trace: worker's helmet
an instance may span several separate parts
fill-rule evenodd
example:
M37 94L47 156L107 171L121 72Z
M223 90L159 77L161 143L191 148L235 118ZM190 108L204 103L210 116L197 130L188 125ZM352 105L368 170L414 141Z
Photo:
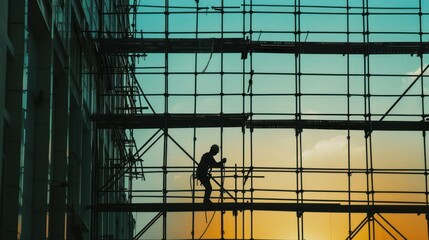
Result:
M218 153L220 148L217 144L213 144L210 149L210 152L214 154L217 154Z

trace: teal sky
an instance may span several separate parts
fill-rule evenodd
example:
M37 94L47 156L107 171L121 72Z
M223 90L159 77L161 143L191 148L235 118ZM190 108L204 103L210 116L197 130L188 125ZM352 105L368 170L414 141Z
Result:
M167 112L163 104L168 100L168 113L193 113L196 103L196 113L255 113L255 119L293 119L295 111L295 57L290 54L273 54L257 53L243 62L238 54L169 54L167 70L164 54L148 54L145 60L140 59L139 66L148 69L139 69L137 78L157 113ZM359 95L350 98L350 112L358 115L351 118L363 121L364 107L364 59L363 55L328 55L302 54L301 59L301 93L316 95L301 97L301 113L308 114L303 119L346 119L347 96L327 96L328 93L347 94L347 59L349 59L349 73L358 75L349 78L350 93ZM222 155L228 157L228 165L249 166L252 154L254 166L296 167L296 140L293 130L256 130L252 135L247 128L243 138L242 129L197 129L195 146L193 129L172 129L168 132L191 156L194 151L196 160L214 143L222 144ZM281 12L293 12L293 7L257 6L262 4L281 5L293 5L295 1L273 0L253 0L253 15L246 14L244 18L241 11L251 9L242 3L249 4L250 0L225 0L224 28L224 38L243 38L242 30L253 31L252 40L271 41L294 41L294 14ZM423 57L404 55L373 55L369 57L370 86L372 114L384 114L420 72L429 62L427 55ZM365 141L362 131L352 131L350 150L347 146L347 131L305 130L303 134L303 161L305 167L347 168L347 153L351 155L353 168L365 168ZM418 14L419 0L369 0L370 13L369 22L369 42L419 42L420 20ZM345 13L346 0L300 0L303 6L316 5L329 6L333 8L302 7L303 14L301 18L301 41L314 42L347 42L347 16L339 13ZM424 168L422 132L375 132L372 137L374 165L378 168ZM137 20L137 32L143 31L143 38L163 38L165 30L164 0L143 0L139 3L153 7L139 7L139 12L154 14L139 14ZM195 38L196 17L192 8L171 8L168 22L169 38ZM209 8L200 11L198 23L199 38L221 38L221 15L211 6L220 6L222 1L200 0L199 6ZM408 190L423 191L425 183L422 176L393 175L376 175L375 180L377 190ZM309 189L324 189L347 190L347 175L318 174L305 177L305 187ZM295 175L291 173L259 173L263 178L253 180L256 187L295 190ZM362 0L350 0L351 14L349 18L350 42L363 42ZM168 223L178 227L170 229L169 235L180 238L190 238L190 214L173 214ZM264 224L261 219L270 215L263 215L254 223L255 231L266 238L295 239L296 219L285 213L283 217L292 221L292 227L284 226L286 233L266 233L260 230ZM422 114L421 96L404 97L391 113L412 114ZM169 139L167 157L170 166L192 166L192 161ZM162 190L162 173L146 173L146 181L135 181L134 189ZM143 156L145 166L161 166L163 157L163 138ZM168 173L168 189L190 190L188 173ZM424 94L424 114L429 113L429 84L426 76L414 86L408 94ZM424 42L429 41L429 0L422 0L422 38ZM337 236L309 224L309 239L327 239L316 236L330 236L334 239L344 239L346 232L338 231ZM379 195L379 200L390 199L413 199L424 202L424 195ZM352 177L353 190L365 190L365 176L357 174ZM168 5L179 7L196 7L195 0L170 0ZM145 142L156 130L137 130L135 135L139 143ZM307 198L346 199L346 194L316 195L307 194ZM247 93L250 70L254 70L253 83L254 98L247 95L243 99L242 94ZM134 198L135 202L160 202L160 193L153 193L151 198ZM147 238L157 238L162 225L159 219L155 227L148 232ZM144 225L152 216L139 214L137 230ZM403 120L420 121L422 117L387 117L386 120ZM327 221L326 217L315 214L308 218L308 222ZM295 194L277 194L269 195L281 198L296 198ZM332 222L348 221L344 216L330 216ZM189 199L172 198L171 202L189 202ZM333 229L343 227L332 223L328 227ZM356 224L363 219L358 216L352 219ZM233 188L233 180L227 180L226 185ZM188 196L189 192L168 194ZM419 218L414 220L419 227L423 220ZM170 95L167 100L163 95L167 90ZM204 217L200 212L197 217L201 222ZM258 197L265 197L267 193L257 193ZM358 195L355 199L364 199L366 195ZM383 7L411 9L379 9ZM193 93L199 94L195 103ZM378 95L397 95L386 98ZM326 116L326 114L337 114L342 116ZM165 79L164 70L170 74ZM194 77L194 71L199 72L198 77ZM274 10L278 13L262 13ZM317 11L321 14L305 14ZM220 92L228 94L221 98ZM214 221L221 221L218 215ZM198 229L205 227L203 222ZM212 197L219 193L214 191Z
M257 53L252 58L252 68L247 60L245 64L245 81L243 89L243 63L240 59L240 54L224 54L222 67L220 54L204 54L169 54L169 66L168 93L173 94L194 94L194 70L201 72L207 66L205 74L198 75L196 94L218 94L222 91L231 94L240 94L247 91L250 67L256 72L253 89L255 94L273 93L282 94L293 94L295 90L295 81L293 76L280 75L295 73L295 63L293 55ZM315 31L344 32L347 28L345 15L329 15L303 14L301 21L302 41L328 41L343 42L347 41L346 34L320 33L304 33ZM268 40L294 41L293 33L264 33L259 31L294 31L294 14L280 14L254 13L252 19L253 40ZM384 13L388 12L403 13L407 15L370 15L369 22L371 32L419 32L419 18L417 14L409 15L407 13L416 13L419 9L403 10L389 10L371 9L370 12ZM370 57L370 74L409 74L417 72L420 66L420 58L408 55L375 55ZM301 55L301 72L316 74L347 74L347 57L339 55ZM159 74L139 75L146 94L162 94L166 91L164 81L164 73L165 62L163 54L150 54L140 64L145 67L161 67L157 70L150 69L143 72L159 72ZM302 76L301 89L303 93L346 93L347 87L346 77ZM165 25L165 18L163 14L138 15L138 31L143 30L143 37L164 37ZM372 94L398 94L406 88L405 77L392 77L375 77L371 89ZM199 13L199 32L219 32L221 28L221 17L210 7L218 5L211 1L200 1L200 7L208 7L207 13ZM243 18L241 13L229 13L227 12L242 10L243 1L225 1L225 6L238 8L227 8L224 20L224 31L243 31ZM195 32L195 14L173 13L169 17L169 32ZM193 96L172 96L169 112L193 112ZM383 41L419 41L419 34L387 34L375 33L370 35L369 40L374 42ZM220 112L220 97L198 97L197 111L202 113L207 112L211 113ZM268 112L265 102L274 102L294 101L293 97L254 97L254 112ZM350 35L350 42L362 42L362 15L351 15L350 20L350 31L358 33ZM243 107L239 96L225 96L224 112L241 112ZM353 55L350 58L350 73L360 75L363 71L363 56ZM324 108L320 104L314 105L314 97L303 97L303 111L317 111ZM352 93L362 94L364 90L362 77L351 77L350 84ZM414 8L418 7L418 1L389 1L389 7L403 7ZM293 11L292 7L253 7L253 11ZM150 97L158 112L164 112L164 97ZM170 6L195 7L195 1L170 1ZM345 6L345 1L318 1L317 4L323 6ZM362 1L350 1L353 13L361 13ZM275 103L272 107L273 112L288 112L296 110L287 106L278 107ZM317 97L326 104L338 104L338 97ZM323 9L324 12L344 13L345 9L332 8ZM194 38L195 34L171 34L171 38L179 37ZM221 37L219 33L199 34L201 38ZM150 7L141 7L141 11L163 11L163 8ZM370 7L381 7L386 1L370 1ZM163 6L160 1L144 1L144 5ZM380 113L390 103L380 99ZM222 90L219 75L221 69L225 72ZM224 34L224 37L242 37L241 33ZM245 25L246 32L250 29L250 18L247 15ZM353 109L359 109L360 100L351 98L355 103ZM423 22L423 32L429 32L429 23ZM196 11L192 9L173 8L170 11ZM270 4L294 4L281 1L270 1ZM316 12L316 8L303 8L303 11ZM315 5L311 2L302 1L301 5ZM267 4L266 1L253 1L254 4ZM279 75L261 75L264 73L278 73ZM423 0L423 11L428 3ZM195 70L195 57L198 65ZM151 34L156 31L163 34ZM344 106L339 106L344 113ZM426 33L423 37L429 38Z

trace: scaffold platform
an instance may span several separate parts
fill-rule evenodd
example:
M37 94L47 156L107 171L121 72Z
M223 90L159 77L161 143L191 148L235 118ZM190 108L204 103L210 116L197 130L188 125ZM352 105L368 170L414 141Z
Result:
M375 130L414 131L424 131L429 130L429 122L423 121L367 121L327 120L255 120L249 121L247 114L224 114L222 115L216 114L127 114L94 114L91 119L96 123L98 128L109 129L117 128L124 129L131 129L170 128L187 128L234 127L259 128L278 128L301 129L324 129L347 130L362 130L369 131Z
M284 128L307 129L325 129L348 130L364 130L366 131L379 130L406 131L424 131L429 130L429 122L421 121L358 121L336 120L254 120L251 122L247 122L247 128Z
M321 213L325 212L348 213L388 213L429 214L429 207L424 205L350 205L334 204L312 203L212 203L210 204L200 203L133 203L131 204L99 204L90 208L98 212L176 212L209 211L243 211L247 210L256 211L274 211L297 212L316 212Z
M120 39L106 38L102 38L97 40L101 52L105 52L110 54L119 53L245 53L249 52L260 53L285 53L308 54L414 54L418 55L420 54L429 53L429 42L361 42L301 42L279 41L250 41L240 38L200 38L196 39L180 38L171 38L167 39L155 38L124 38Z
M96 123L98 128L110 129L114 128L129 129L160 128L171 128L212 127L243 127L248 118L248 116L244 114L221 114L223 115L215 114L96 114L92 116L92 120Z

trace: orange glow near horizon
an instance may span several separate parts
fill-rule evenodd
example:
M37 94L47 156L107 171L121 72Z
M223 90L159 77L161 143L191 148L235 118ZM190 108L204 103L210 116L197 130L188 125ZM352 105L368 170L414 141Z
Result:
M421 136L417 133L381 133L374 133L374 141L384 142L374 146L373 162L377 165L377 169L404 169L404 162L411 167L422 167L422 155L417 149ZM345 135L330 131L305 131L302 138L309 141L303 148L303 161L307 167L319 168L334 167L347 168L347 139ZM294 167L297 162L294 158L295 138L291 131L269 131L261 132L255 131L257 148L254 148L253 158L254 166ZM244 238L249 240L251 231L255 239L298 239L298 220L295 212L276 212L254 211L253 216L253 224L250 223L250 211L245 211ZM382 174L374 173L375 201L424 202L424 177L420 174L405 174L393 173ZM347 171L332 173L327 172L303 174L303 190L327 190L335 192L304 192L304 197L308 203L321 202L347 204L347 192L348 186ZM255 202L267 202L266 198L287 199L291 200L277 200L273 202L296 202L296 175L295 171L271 173L254 171L254 176L260 176L253 180L255 190L254 194ZM344 239L348 236L349 226L349 213L315 213L307 212L303 217L305 239ZM427 223L424 215L402 214L382 214L400 233L410 239L427 239ZM169 235L175 238L190 238L192 229L192 213L168 213ZM234 164L241 165L243 152L233 146L242 144L236 133L226 130L227 137L222 147L222 155L228 158L227 167L228 171L227 176L232 176ZM354 239L361 240L368 239L368 229L374 226L377 239L391 239L389 233L399 236L380 216L376 215L376 221L370 221L361 229ZM365 148L361 133L352 133L350 153L353 169L365 168ZM359 201L366 201L366 173L356 172L350 176L351 191L363 191L351 195L352 204L367 204ZM235 219L229 211L223 214L225 238L243 238L243 213L239 212L237 219L237 231L235 227ZM169 172L167 188L189 190L182 195L190 197L190 173L179 173ZM217 212L202 239L219 239L221 235L221 213ZM179 165L188 166L192 162L181 150L171 145L169 153L171 166ZM204 212L195 212L195 239L199 238L207 225ZM143 182L136 182L134 188L146 183L152 188L161 187L157 174ZM352 232L367 215L352 213L350 228ZM227 177L224 183L227 190L233 193L235 186L235 178ZM213 188L212 201L216 203L220 188L212 182ZM197 183L195 195L202 197L204 188ZM392 139L399 135L403 140L400 149ZM276 189L287 190L284 192L266 192L257 189ZM172 131L172 136L185 135L186 130ZM173 198L167 202L188 202L191 200ZM197 151L196 156L201 156L207 149L202 148ZM246 197L249 197L250 181L246 185ZM242 178L238 178L238 189L242 188ZM423 193L401 193L400 191L417 191ZM208 222L214 212L207 212ZM250 161L246 149L245 162ZM398 193L386 193L382 191L399 191ZM218 176L218 172L214 171L212 176ZM148 199L147 202L156 202L157 200ZM201 198L197 198L195 202L202 202ZM153 179L158 184L150 184ZM227 197L224 202L232 202ZM180 193L168 193L176 196ZM157 150L153 154L160 154ZM240 177L242 173L238 170Z

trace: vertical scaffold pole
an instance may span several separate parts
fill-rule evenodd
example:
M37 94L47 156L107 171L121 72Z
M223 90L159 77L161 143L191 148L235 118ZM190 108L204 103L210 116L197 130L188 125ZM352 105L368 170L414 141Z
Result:
M422 130L423 152L424 170L425 192L425 202L426 206L429 206L429 200L428 171L427 151L426 148L427 144L426 137L426 131ZM423 71L424 67L423 41L423 21L422 4L422 0L419 0L419 36L420 48L422 51L420 55L420 70ZM425 104L425 97L424 82L425 78L424 75L421 75L421 101L422 121L426 121ZM427 214L426 213L427 229L428 233L427 236L429 239L429 215Z
M348 129L347 132L347 162L348 170L347 174L348 184L348 205L351 206L351 140L350 129ZM347 57L347 70L346 68L347 74L347 121L350 121L350 86L350 55L348 52ZM346 26L347 30L346 34L348 45L350 42L350 4L349 0L347 0L346 13L347 21ZM348 213L348 234L350 235L352 232L352 218L350 210Z
M197 110L197 98L198 70L198 54L197 50L195 50L194 57L194 92L193 96L194 104L193 102L194 122L195 122ZM195 28L195 38L198 39L199 23L199 0L195 0L196 4L196 14L195 18L196 23ZM193 159L196 159L196 148L197 134L197 130L195 126L193 129L193 153L192 155ZM195 238L195 211L192 211L192 227L191 234L192 240L196 239ZM195 196L196 182L195 178L193 179L192 180L192 203L195 203ZM196 164L194 160L192 169L194 174L196 171Z
M238 201L237 199L238 187L238 179L237 164L235 164L234 171L234 191L235 203L239 202ZM238 214L236 210L234 213L234 239L238 240Z
M220 116L223 117L224 109L224 57L223 48L220 54L220 90L221 88L220 97ZM224 37L224 0L222 0L221 3L221 35L221 39L225 38ZM224 196L224 172L225 172L223 168L221 168L221 182L220 203L223 204ZM221 120L220 135L220 144L222 147L220 151L220 158L223 159L223 140L224 134L223 136L224 131L223 120ZM224 239L225 235L224 224L225 220L224 219L224 212L221 212L221 239Z
M242 168L241 172L242 176L241 178L242 184L241 189L242 203L245 203L245 184L244 180L245 175L246 145L246 131L244 125L242 128ZM242 114L245 115L246 111L246 59L247 51L242 54ZM242 32L243 40L247 39L246 38L246 0L243 0L242 25ZM245 211L242 211L242 215L241 222L242 220L241 232L241 236L243 240L245 239ZM249 44L246 41L245 44Z
M250 163L249 172L248 176L250 177L250 203L253 204L254 200L253 165L253 100L254 102L253 93L253 79L254 75L253 64L253 51L252 46L250 43L249 57L250 83L249 81L250 89L250 125L252 126L250 130ZM253 40L253 0L250 0L250 11L249 18L250 16L249 25L249 40L251 44ZM250 239L254 239L254 214L253 209L250 209Z
M92 178L92 205L97 206L99 202L99 184L100 176L99 178L100 170L100 166L99 149L99 130L96 126L94 136L95 134L94 155L93 164L94 164L93 168L95 173ZM101 219L101 213L95 212L97 211L92 211L91 222L92 222L91 227L91 236L93 240L99 239L99 232L101 233L99 226L99 219ZM98 26L98 38L103 38L104 20L104 1L99 1L98 18L99 25ZM100 112L102 103L100 97L101 99L100 91L97 91L96 104L98 112ZM100 78L104 78L104 74L102 73Z
M98 205L99 197L99 168L100 170L99 161L99 132L98 134L99 129L95 126L94 133L93 148L92 152L93 156L92 157L93 159L92 164L95 166L92 166L93 170L92 179L92 187L93 191L91 191L91 201L93 206L97 206ZM99 213L96 211L91 211L91 239L94 240L98 239L98 231L99 233L98 224L98 220L100 217ZM97 90L97 108L99 108L100 98L100 97Z
M167 160L168 154L168 137L167 118L165 118L164 123L164 137L163 160L163 189L162 193L163 197L163 204L167 203L167 168L168 164ZM169 59L168 44L165 44L165 60L164 58L165 64L165 70L164 74L165 79L164 100L164 111L167 115L169 111L169 104L168 106L169 96L168 84L169 78ZM165 17L165 41L168 41L169 37L169 0L165 0L165 9L164 13ZM167 213L165 210L163 213L163 240L167 239Z
M296 203L298 204L303 203L303 186L302 163L302 128L295 128L296 148ZM295 116L295 120L299 122L301 119L301 49L299 48L295 54ZM301 40L301 0L295 0L294 9L294 38L295 44L300 46ZM303 212L298 211L296 214L297 216L297 234L299 240L304 239Z
M372 144L372 136L371 121L372 117L371 112L371 103L370 66L370 55L366 52L363 57L364 65L364 103L365 121L369 122L369 129L367 129L365 133L366 157L366 179L367 189L366 193L367 197L367 205L374 205L374 184L373 167ZM369 28L369 0L363 0L362 3L363 7L362 8L362 18L363 43L370 43ZM376 236L374 216L372 213L368 213L368 239L375 239Z

